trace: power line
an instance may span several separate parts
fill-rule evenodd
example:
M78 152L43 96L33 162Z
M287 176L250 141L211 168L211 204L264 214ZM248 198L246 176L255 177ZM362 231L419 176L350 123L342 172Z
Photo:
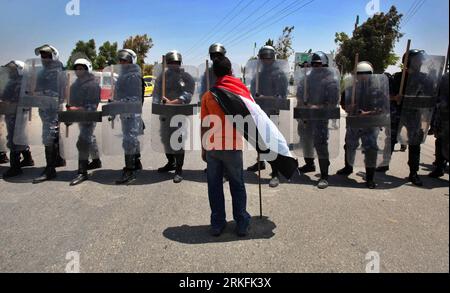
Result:
M279 5L287 0L282 0L270 9L263 14L260 18L260 21L256 23L256 25L249 29L245 31L245 33L233 37L233 39L227 44L227 48L231 48L230 44L234 44L236 41L249 34L253 31L259 28L270 19L274 18L278 15L282 14L292 8L299 4L300 4L305 1L303 0L301 1L295 0L289 4L280 8L281 9L275 10L274 9L279 6L281 6ZM200 57L204 54L200 54L191 59L195 59ZM268 27L269 26L265 26L264 28ZM275 23L277 22L271 22L273 23L271 24ZM269 14L269 17L265 17L268 16Z
M284 15L274 21L263 27L254 33L254 35L255 35L269 27L277 23L283 19L295 13L296 13L302 9L315 1L316 0L310 0L310 1L302 5L296 9L287 14ZM230 45L230 47L232 47L238 44L239 44L240 41L246 37L247 37L248 34L246 34L242 36L237 40L236 40L234 44Z
M257 15L255 14L270 2L273 0L267 0L260 6L255 10L250 12L250 17L244 17L241 22L240 22L235 26L228 32L224 35L222 37L222 42L226 42L228 36L244 23L245 23L251 20L252 18L252 16Z
M426 2L426 0L422 0L421 2L419 1L415 7L411 12L409 16L404 20L403 26L406 26L414 17L417 13L422 7Z
M250 0L245 6L240 9L238 13L237 13L229 19L226 23L222 24L221 23L221 27L225 27L238 17L241 13L252 4L255 0ZM212 35L208 36L203 42L199 42L201 43L197 45L199 45L203 43L209 39L212 39L218 32L217 27L219 27L218 25L211 31L212 33ZM197 50L201 48L201 46L196 46L191 52L187 54L187 56L191 55Z
M267 21L264 19L263 18L262 22L257 23L256 25L248 30L244 33L234 38L230 41L230 43L234 43L238 40L239 40L244 36L246 36L253 31L258 29ZM267 19L271 19L272 17L276 17L277 15L281 15L288 10L292 8L296 5L299 4L298 1L295 1L289 4L279 11L274 11L276 12ZM300 3L305 1L301 0Z
M422 2L416 9L409 18L404 25L407 25L414 17L419 11L426 2L426 0L423 0Z
M215 28L222 24L223 20L224 21L237 10L237 9L244 1L245 0L240 0L236 6L224 17L217 23L215 27L214 27L205 35L191 47L187 50L188 54L189 54L190 51L194 49L205 39L209 37L209 35L215 31Z
M288 0L281 0L281 1L277 3L263 14L261 16L261 20L262 20L261 24L265 22L266 21L263 17L270 13L271 12L273 12L276 7L280 6L280 4L287 1ZM191 55L191 58L187 58L190 59L196 59L203 56L208 54L201 53L197 55L195 57ZM283 11L294 3L291 3L291 4L280 10L279 12L281 12ZM249 32L253 29L257 28L260 26L259 22L257 26L246 31ZM277 12L274 13L277 14ZM234 38L236 37L235 35ZM227 46L228 48L228 45Z
M404 18L403 21L404 22L409 18L414 10L422 0L415 0L411 5L407 13L406 13Z
M421 0L414 0L414 1L408 10L405 14L404 16L405 16L404 20L405 18L406 20L407 16L408 18L413 9Z

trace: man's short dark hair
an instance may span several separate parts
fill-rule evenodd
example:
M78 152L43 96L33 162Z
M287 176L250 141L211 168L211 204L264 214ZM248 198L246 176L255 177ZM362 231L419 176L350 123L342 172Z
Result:
M230 61L227 57L223 56L214 60L213 67L214 74L219 78L227 75L231 75L232 73L232 66Z

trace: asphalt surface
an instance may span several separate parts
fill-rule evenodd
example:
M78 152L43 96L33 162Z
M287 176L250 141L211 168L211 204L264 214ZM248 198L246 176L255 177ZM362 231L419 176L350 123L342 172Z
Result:
M26 169L24 175L8 182L0 180L0 272L64 272L67 264L66 254L71 251L79 252L81 272L349 272L362 273L366 271L366 254L374 250L380 255L380 272L449 272L449 174L439 180L427 178L434 158L434 139L430 136L422 150L421 172L425 184L424 188L413 187L404 179L408 176L407 153L395 152L390 172L385 175L377 174L378 190L367 190L364 185L364 169L358 169L349 179L331 175L329 189L323 190L316 189L317 173L306 176L297 175L289 182L283 179L280 187L273 189L268 188L269 170L263 171L263 218L259 219L259 204L257 176L247 172L248 211L252 214L252 230L247 238L239 238L233 234L230 190L225 183L228 225L224 235L218 238L209 237L208 230L210 209L208 203L205 167L197 151L186 155L185 181L177 185L172 182L172 175L159 175L155 170L166 163L163 154L149 153L143 157L144 171L140 172L137 182L130 186L115 186L114 182L123 166L123 157L103 157L103 169L92 172L91 181L76 187L68 187L78 163L70 160L67 167L59 169L57 180L37 185L31 184L31 180L41 172L44 164L44 156L42 147L31 147L37 167ZM331 174L343 167L343 151L340 157L332 161ZM255 162L255 152L245 152L245 168ZM6 166L1 164L0 172L5 172Z

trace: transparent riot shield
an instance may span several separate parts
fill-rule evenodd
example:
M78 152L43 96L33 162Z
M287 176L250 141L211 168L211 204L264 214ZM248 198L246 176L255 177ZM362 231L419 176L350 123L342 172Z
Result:
M16 69L12 69L7 67L0 67L0 151L14 150L19 151L24 150L26 146L15 145L13 140L17 114L17 109L22 81L22 76L18 73Z
M296 98L296 105L294 109L294 115L293 142L294 153L301 157L327 159L335 158L339 155L340 127L340 79L339 72L334 68L304 68L295 72L295 84L297 88Z
M58 112L60 109L62 101L62 90L64 82L63 66L61 62L50 60L32 59L26 61L23 76L20 95L18 104L16 121L14 135L14 143L17 145L53 145L58 138Z
M361 74L363 75L351 76L345 80L345 109L347 114L345 144L347 161L351 166L373 168L389 165L391 155L390 112L389 81L386 75L382 74Z
M450 73L446 72L441 80L439 91L439 100L437 110L436 120L437 128L437 137L441 140L442 155L448 162L449 158L449 74Z
M400 120L398 135L398 142L405 145L419 145L424 143L427 137L436 103L438 87L443 71L445 61L445 57L441 56L434 56L428 55L426 56L416 56L411 59L409 68L406 80L406 84L402 104L402 114Z
M9 69L5 67L0 67L0 152L7 152L7 127L5 119L5 115L7 115L11 104L10 98L8 98L8 95L5 90L10 82L10 78ZM15 114L16 108L15 106L11 114Z
M100 88L99 81L94 74L86 71L66 71L65 86L63 93L64 98L63 111L58 112L58 118L60 125L60 152L62 157L67 160L80 160L99 159L99 145L101 148L101 142L102 136L101 131L101 127L97 127L97 123L102 122L102 117L101 112L97 111L100 100Z
M287 138L291 138L292 126L292 118L293 105L291 105L291 101L288 97L289 93L289 75L290 69L288 61L284 60L274 60L270 61L264 60L250 60L245 67L245 83L250 90L255 101L277 126L281 133Z
M140 66L133 64L117 65L113 65L104 69L103 73L110 77L112 88L110 92L111 96L106 98L109 102L102 107L102 146L103 154L107 156L130 155L140 154L144 149L144 134L142 114L143 97L142 96L142 78Z
M198 81L197 68L192 66L166 65L155 66L154 76L157 77L153 96L151 124L151 140L152 150L158 153L173 154L179 154L187 151L200 150L201 145L200 138L200 120L198 108L198 102L193 100L196 90L196 79Z
M7 145L7 130L5 121L3 116L0 115L0 152L5 152L8 150Z

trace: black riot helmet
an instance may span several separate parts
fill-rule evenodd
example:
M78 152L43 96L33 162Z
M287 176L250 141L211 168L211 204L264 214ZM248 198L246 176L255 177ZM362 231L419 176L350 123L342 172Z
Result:
M224 46L225 45L223 45L219 43L213 43L209 48L209 54L212 61L213 59L213 61L217 58L223 57L225 56L227 52Z
M174 50L169 52L165 55L166 63L169 64L176 64L181 65L182 61L182 56L178 51Z
M311 64L312 66L320 64L323 67L328 67L329 65L329 61L328 57L324 52L320 51L313 53L311 60Z
M263 46L259 51L258 55L259 59L264 59L275 60L276 56L276 52L275 49L271 46Z
M402 60L403 65L405 63L406 55L407 54L409 54L407 68L411 67L411 65L413 65L412 67L418 66L420 65L421 66L424 59L425 59L426 53L424 50L412 49L408 51L410 52L404 54Z

